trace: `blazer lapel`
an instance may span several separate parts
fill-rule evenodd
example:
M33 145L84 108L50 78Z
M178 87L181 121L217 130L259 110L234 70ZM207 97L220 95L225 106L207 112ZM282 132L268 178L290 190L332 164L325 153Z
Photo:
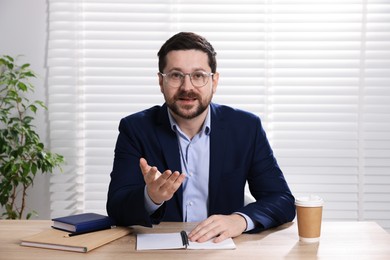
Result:
M167 107L165 103L160 110L157 121L157 129L156 133L160 143L162 151L166 164L166 169L160 169L163 171L167 169L173 171L171 172L177 171L182 172L181 168L179 148L178 145L178 141L175 133L172 131L168 116ZM176 198L176 202L181 210L182 206L183 194L182 185L179 189L175 194L175 195L172 199ZM180 213L182 216L182 211Z
M219 184L222 172L223 164L225 157L225 148L227 140L225 140L225 135L226 127L224 123L223 118L216 104L211 104L211 121L210 144L210 161L209 184L209 215L215 214L214 209L215 211L216 205L216 199L219 192Z

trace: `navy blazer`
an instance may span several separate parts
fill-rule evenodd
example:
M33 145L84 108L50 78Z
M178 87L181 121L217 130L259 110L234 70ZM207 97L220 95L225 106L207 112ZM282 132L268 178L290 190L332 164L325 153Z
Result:
M257 225L256 231L280 225L293 220L295 216L294 198L277 163L258 117L251 113L212 103L211 106L210 159L209 184L209 197L208 214L230 214L234 212L242 212L251 218ZM161 221L183 221L182 204L182 187L178 190L170 200L166 202L150 217L145 208L144 195L145 183L139 165L139 161L142 156L147 160L149 165L155 166L162 172L168 169L182 172L180 160L178 141L175 133L170 126L166 103L128 116L122 119L119 125L119 135L116 143L114 161L108 193L107 208L108 215L116 220L117 225L137 225L150 226ZM256 201L244 206L244 188L247 180L249 188Z

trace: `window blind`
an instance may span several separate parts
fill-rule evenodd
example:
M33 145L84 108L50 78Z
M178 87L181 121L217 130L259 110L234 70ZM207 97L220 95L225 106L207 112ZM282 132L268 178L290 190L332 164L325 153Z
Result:
M361 169L359 176L362 182L361 186L361 210L360 215L361 219L376 221L386 228L390 232L390 225L389 221L390 211L390 99L390 50L389 46L390 40L390 1L376 1L370 0L365 7L366 13L364 17L366 23L362 30L366 41L362 44L364 61L361 65L360 92L360 99L361 105L359 117L361 125L359 144L360 154L359 169Z
M124 116L163 102L157 79L157 51L167 38L180 31L193 31L206 37L216 48L220 81L214 101L250 111L261 117L276 156L295 195L315 193L325 198L324 218L330 220L374 220L390 231L390 87L390 2L385 0L289 1L243 0L239 2L210 0L187 1L73 0L49 0L49 42L48 51L50 132L52 149L66 156L67 162L63 173L54 175L51 181L51 207L53 217L84 211L91 211L105 214L105 204L119 120Z

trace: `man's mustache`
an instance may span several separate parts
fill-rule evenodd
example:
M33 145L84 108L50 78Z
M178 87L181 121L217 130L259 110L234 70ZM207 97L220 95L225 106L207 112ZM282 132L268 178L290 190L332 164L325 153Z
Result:
M198 94L197 94L193 92L182 92L178 93L175 97L177 99L197 99L199 98Z

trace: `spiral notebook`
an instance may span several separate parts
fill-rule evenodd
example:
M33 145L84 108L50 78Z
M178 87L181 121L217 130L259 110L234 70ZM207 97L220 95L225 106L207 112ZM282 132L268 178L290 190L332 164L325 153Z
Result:
M137 234L137 241L136 250L161 250L184 249L188 249L195 250L193 249L203 250L207 249L211 250L232 249L236 248L234 241L230 238L223 241L219 243L215 243L211 240L202 243L194 242L189 241L186 231L182 231L177 233L159 233L141 234Z

